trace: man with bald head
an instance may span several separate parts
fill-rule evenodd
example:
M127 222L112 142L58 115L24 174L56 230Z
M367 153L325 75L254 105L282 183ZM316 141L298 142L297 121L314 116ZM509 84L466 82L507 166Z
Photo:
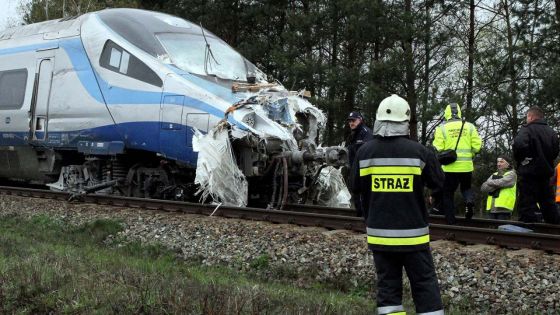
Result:
M514 140L513 147L513 151L517 166L519 196L518 200L519 220L523 222L537 222L538 219L535 212L540 209L546 223L560 224L560 217L557 211L554 201L554 193L550 180L554 173L554 161L560 151L558 134L545 122L543 110L537 106L533 106L527 112L527 117L526 124L522 126Z

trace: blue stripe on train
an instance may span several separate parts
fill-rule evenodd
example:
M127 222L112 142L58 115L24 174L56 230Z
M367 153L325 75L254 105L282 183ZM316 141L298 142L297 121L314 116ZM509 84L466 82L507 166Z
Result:
M193 164L196 163L197 153L192 151L192 147L186 145L192 136L191 128L184 126L174 132L167 131L160 135L160 122L132 122L119 124L114 126L102 126L96 128L64 132L50 132L43 145L61 148L76 148L77 142L82 140L97 141L124 141L128 148L145 150L155 152L160 152L160 138L165 144L174 143L178 145L165 148L166 156L170 158ZM163 93L129 89L113 86L109 88L109 84L104 80L93 70L80 38L60 40L55 42L0 49L0 55L5 55L57 47L57 43L66 51L73 65L75 71L82 85L91 97L101 104L105 105L106 101L99 87L99 85L107 97L107 104L153 104L158 106L165 95L177 95L173 93ZM181 73L181 77L208 91L233 103L238 100L231 91L219 85L194 76L187 73ZM0 146L10 146L27 145L28 132L0 132ZM223 111L199 99L185 96L184 104L187 108L191 107L205 112L217 117L224 117ZM245 126L230 116L227 121L244 130L248 130ZM125 139L121 139L121 133Z
M101 142L114 141L123 141L128 149L135 149L156 152L165 151L167 158L178 160L196 167L197 153L192 151L192 147L188 139L192 138L193 133L192 128L181 125L180 129L168 130L161 134L162 142L169 144L164 150L160 150L160 122L156 121L151 122L135 122L112 125L80 130L64 132L48 132L47 138L43 141L38 141L28 142L29 132L0 132L0 146L25 146L30 144L41 145L46 145L50 147L64 149L76 149L77 145L79 141L97 141ZM123 132L124 138L116 131L116 127Z
M111 85L93 70L80 38L59 40L58 43L67 53L73 65L75 71L82 85L87 91L90 96L100 103L111 105L116 104L124 105L129 104L155 104L159 105L163 96L170 95L175 95L178 93L166 93L146 91L129 89ZM189 75L181 75L181 77L225 99L229 102L233 103L239 100L231 92L217 84ZM224 117L224 111L210 104L199 99L193 98L186 95L185 101L186 105L203 111L217 117ZM0 55L5 55L57 47L54 43L39 44L23 46L11 48L0 49ZM227 117L229 122L247 131L245 126L231 117ZM99 89L100 86L107 98L105 99Z
M177 93L169 93L153 92L129 89L111 85L92 69L80 39L60 40L60 44L68 54L79 78L82 84L91 96L101 103L106 103L110 105L115 104L160 104L162 97L169 95L177 95ZM221 97L232 103L236 103L239 99L235 98L230 89L227 94L224 88L218 85L193 76L189 74L181 76L185 79L189 76L192 83ZM185 94L185 104L189 107L195 108L220 118L224 117L224 111L209 104L199 99L193 98ZM228 121L244 130L248 129L230 116ZM96 76L105 97L105 101L99 91Z

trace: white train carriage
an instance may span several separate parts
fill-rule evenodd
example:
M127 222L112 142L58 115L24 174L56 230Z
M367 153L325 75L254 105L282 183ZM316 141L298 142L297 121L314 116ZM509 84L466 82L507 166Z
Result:
M344 151L340 148L317 149L317 140L325 118L321 112L302 97L288 91L278 83L269 83L257 68L215 35L188 21L162 13L132 9L110 9L79 16L13 28L0 33L0 150L0 178L50 185L54 189L78 192L96 192L147 197L184 199L195 190L193 182L198 156L193 147L192 141L195 130L206 133L225 120L237 165L253 187L252 194L263 201L270 198L270 187L276 182L267 171L279 157L289 159L290 191L294 199L301 199L296 191L306 191L325 165L340 165L344 163Z

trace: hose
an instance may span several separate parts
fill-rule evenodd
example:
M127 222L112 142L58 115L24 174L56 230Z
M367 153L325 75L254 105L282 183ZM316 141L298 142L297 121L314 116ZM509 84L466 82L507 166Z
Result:
M276 198L277 186L278 186L276 182L279 165L279 164L275 162L277 161L275 158L274 163L274 165L276 165L272 179L273 188L272 191L271 201L268 208L270 209L274 209L275 208Z

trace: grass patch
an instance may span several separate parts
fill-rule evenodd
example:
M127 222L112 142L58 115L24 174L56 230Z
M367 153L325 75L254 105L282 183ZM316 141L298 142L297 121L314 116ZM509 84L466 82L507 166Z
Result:
M70 227L55 219L45 216L37 216L27 220L16 216L0 217L0 313L45 314L49 313L86 314L247 314L370 314L375 307L372 299L355 294L345 294L319 285L304 289L276 281L271 283L253 276L222 267L206 267L176 259L174 253L159 246L146 246L134 243L119 247L105 245L104 240L122 229L121 223L109 220L100 220L77 227ZM250 264L254 269L263 270L269 267L270 257L263 255L253 260Z
M319 265L302 270L287 265L273 266L269 255L261 255L249 262L250 269L244 273L224 267L203 267L198 260L186 262L176 258L175 253L159 245L143 245L137 242L115 247L105 241L107 237L123 230L120 222L109 220L99 220L77 227L68 226L59 220L41 215L28 219L12 215L0 217L0 314L47 314L51 313L74 314L373 314L375 309L375 303L371 296L371 279L364 279L363 283L352 284L349 276L343 274L329 283L314 281ZM453 304L446 300L447 313L454 315L474 313L473 305L467 301ZM414 310L407 285L404 304L407 310Z
M270 263L270 256L265 254L263 255L261 255L255 259L250 263L251 268L258 270L265 269L269 267Z

